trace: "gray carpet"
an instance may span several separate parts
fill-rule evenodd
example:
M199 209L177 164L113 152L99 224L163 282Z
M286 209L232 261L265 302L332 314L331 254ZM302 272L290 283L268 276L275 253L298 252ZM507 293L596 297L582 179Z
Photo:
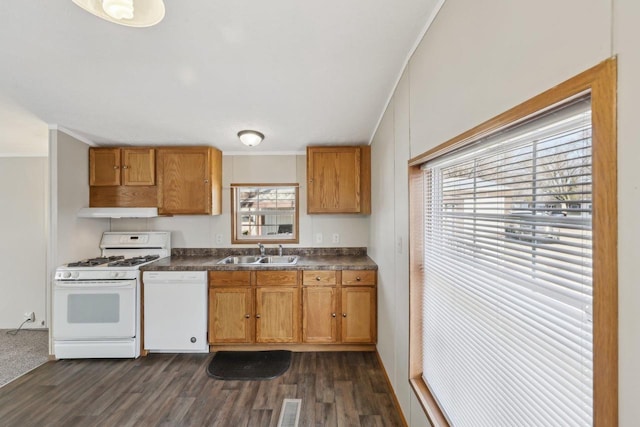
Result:
M8 334L6 329L0 329L0 387L31 370L48 361L48 329L20 330L15 336Z

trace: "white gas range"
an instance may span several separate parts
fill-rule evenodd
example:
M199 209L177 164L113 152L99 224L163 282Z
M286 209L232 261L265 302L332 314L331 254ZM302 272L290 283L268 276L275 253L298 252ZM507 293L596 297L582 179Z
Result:
M54 354L58 359L75 358L137 358L140 354L140 267L162 258L170 256L171 245L169 232L104 232L100 243L101 257L82 260L56 268L53 293L53 324Z

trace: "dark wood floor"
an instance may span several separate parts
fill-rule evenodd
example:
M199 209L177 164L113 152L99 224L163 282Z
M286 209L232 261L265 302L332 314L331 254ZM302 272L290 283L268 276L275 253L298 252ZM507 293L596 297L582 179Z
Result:
M68 360L49 362L0 389L0 425L5 426L201 426L276 426L283 398L303 399L299 426L402 426L401 421L375 353L362 352L322 353L293 353L291 368L282 376L270 381L220 381L207 376L206 367L212 356L208 354L155 354L135 360Z

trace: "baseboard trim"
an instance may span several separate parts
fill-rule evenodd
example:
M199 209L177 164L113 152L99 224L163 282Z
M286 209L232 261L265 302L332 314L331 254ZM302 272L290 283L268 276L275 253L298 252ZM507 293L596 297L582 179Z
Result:
M401 420L403 423L404 427L409 427L405 417L392 384L389 377L382 360L376 348L375 353L379 364L381 368L388 386L391 392L393 403L400 416Z
M239 344L211 345L209 346L210 352L223 351L253 351L276 350L289 350L293 352L317 352L350 351L363 351L372 352L376 351L375 345L353 345L337 344L333 345L329 344L275 344Z

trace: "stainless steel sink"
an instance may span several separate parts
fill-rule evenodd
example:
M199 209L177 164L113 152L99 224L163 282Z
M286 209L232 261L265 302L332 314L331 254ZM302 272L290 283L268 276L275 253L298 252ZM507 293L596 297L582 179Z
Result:
M258 264L264 257L256 256L229 256L225 258L218 262L218 264L237 264L241 265L254 264Z
M291 265L296 264L298 260L298 256L267 256L261 259L260 259L259 263L264 264L274 264Z
M220 264L245 265L256 265L260 264L277 265L292 265L296 264L298 260L298 256L233 256L229 256L217 262Z

